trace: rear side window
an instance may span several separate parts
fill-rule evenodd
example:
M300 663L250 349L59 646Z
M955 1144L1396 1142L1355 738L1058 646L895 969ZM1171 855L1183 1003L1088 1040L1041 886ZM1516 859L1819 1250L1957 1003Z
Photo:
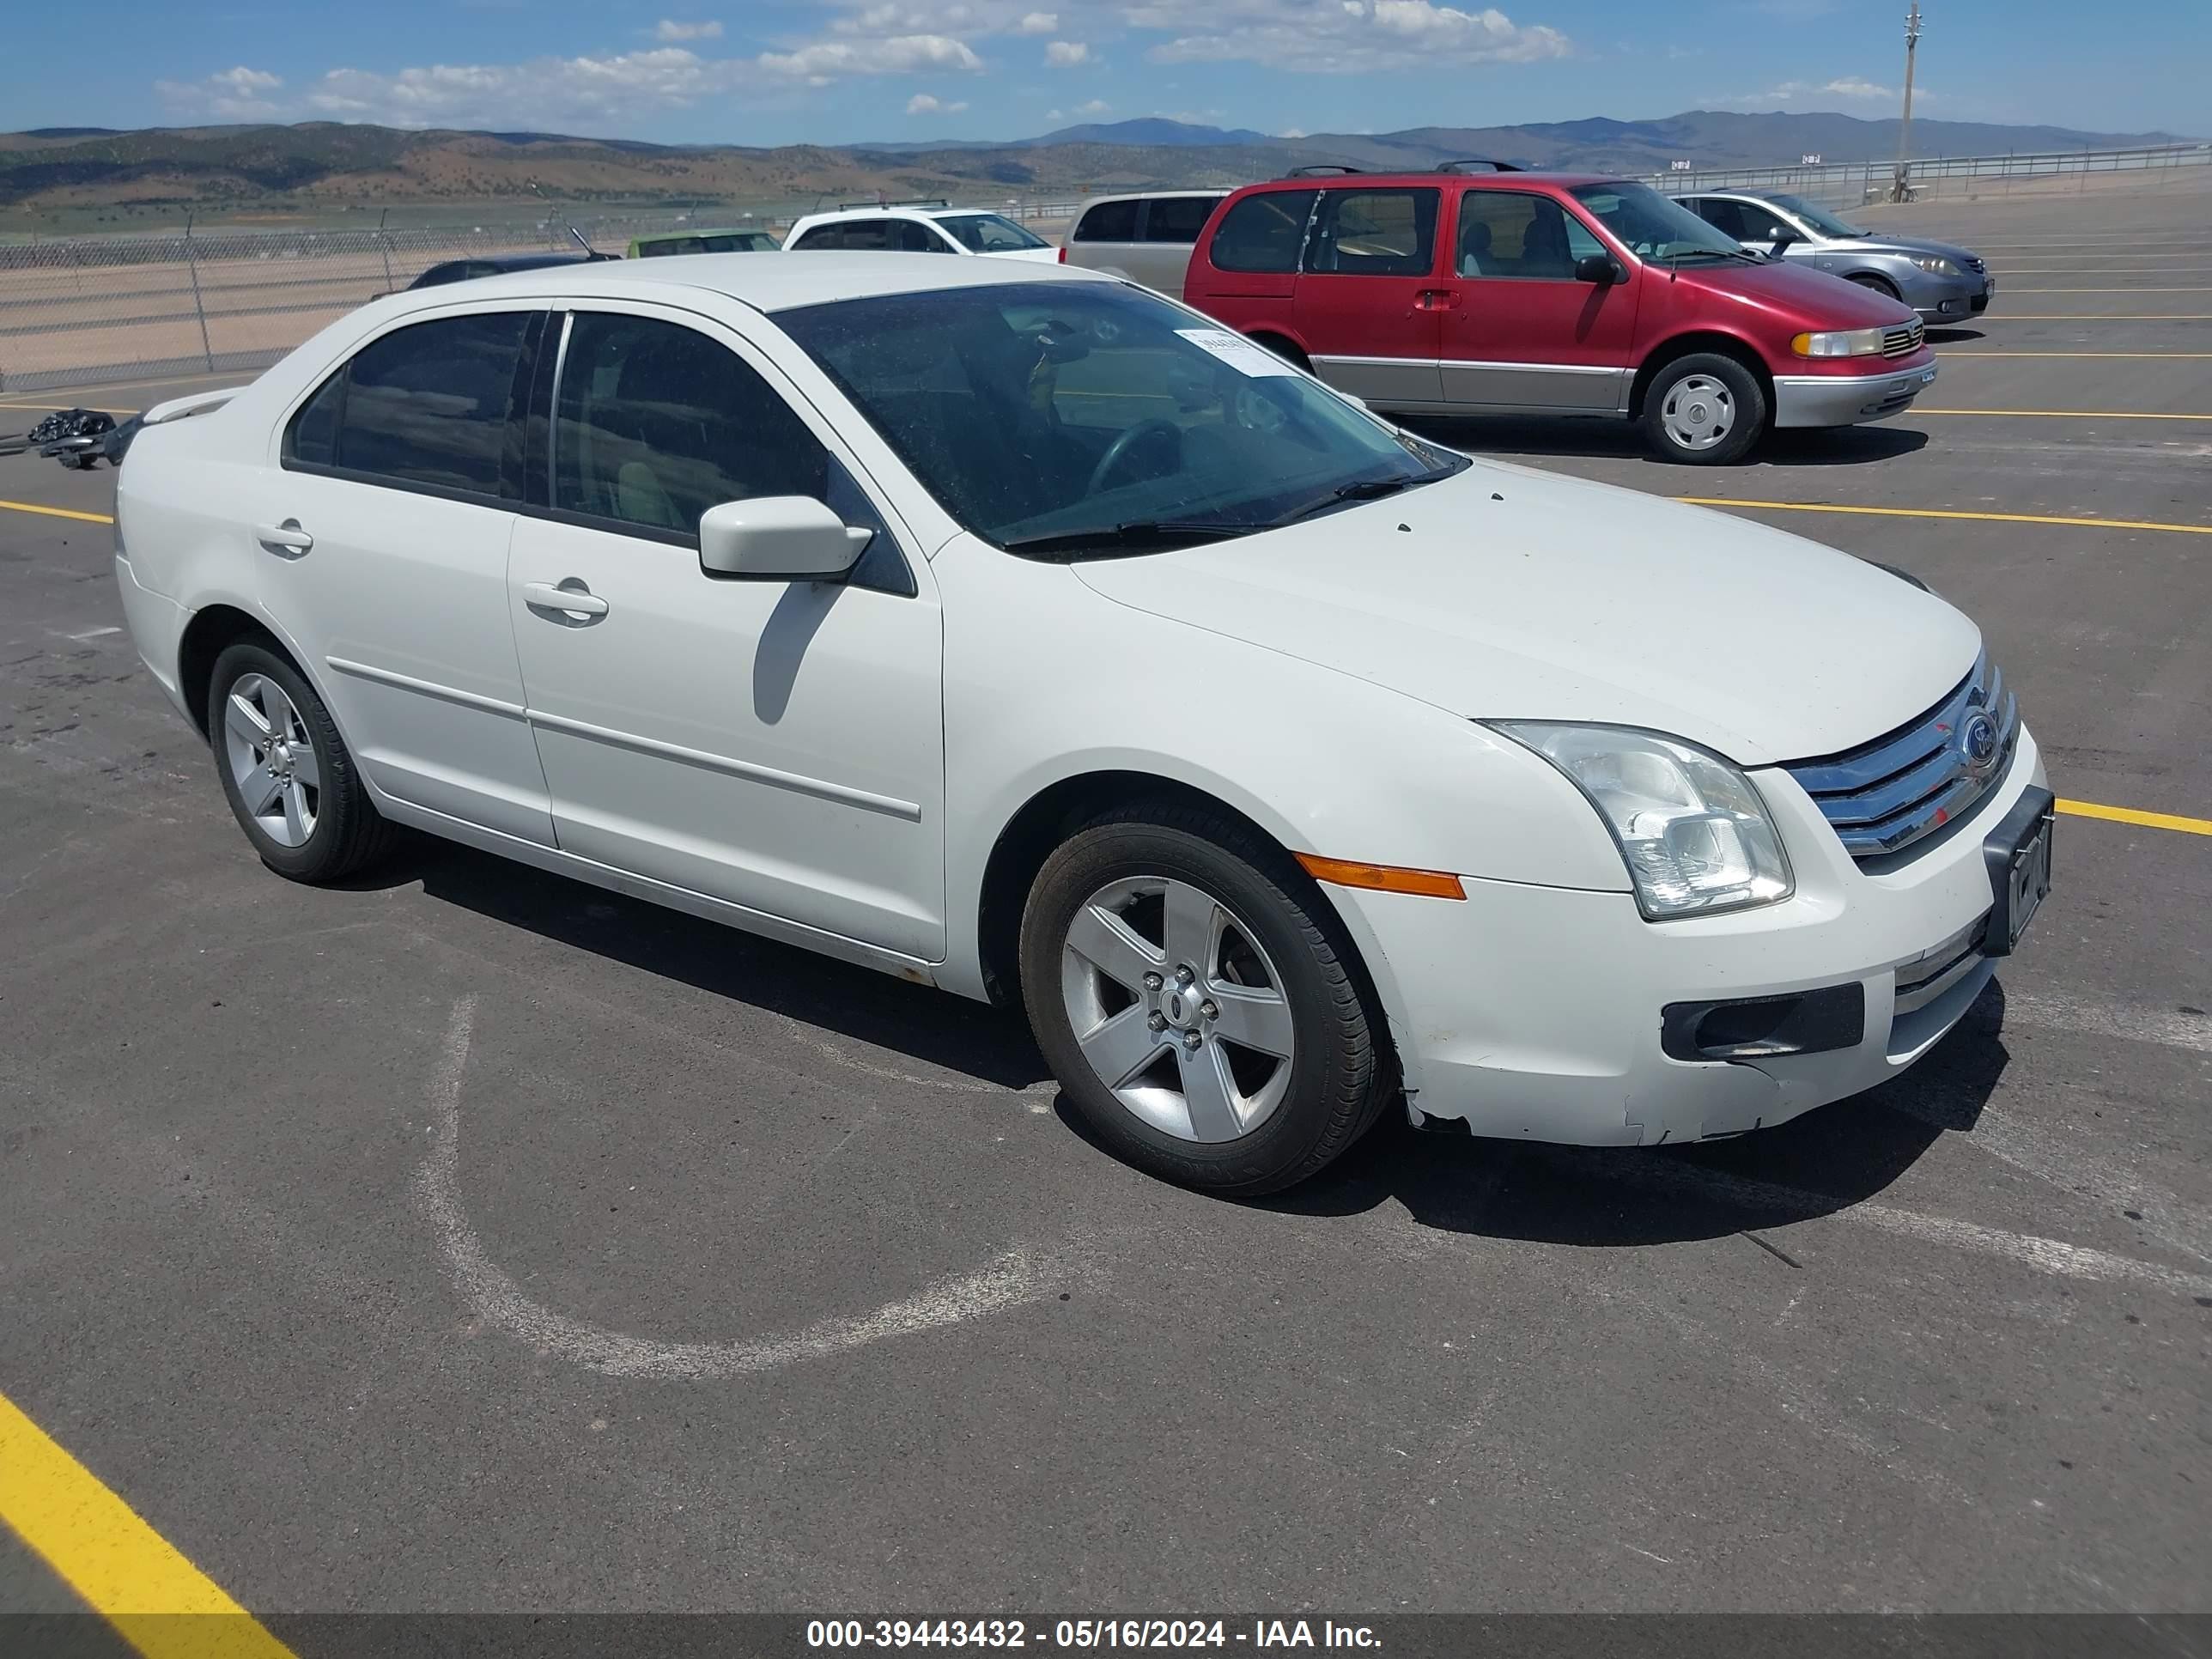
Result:
M1708 222L1729 235L1741 240L1744 236L1743 223L1738 204L1724 198L1696 198L1684 204Z
M402 483L490 496L501 495L502 464L519 429L513 419L516 371L526 331L538 313L515 311L441 319L396 330L366 346L302 408L288 429L283 453L286 461Z
M1307 254L1307 270L1358 276L1425 276L1431 270L1440 191L1435 189L1326 191Z
M899 220L889 226L889 235L884 245L901 252L949 253L952 251L941 237L922 224L910 220Z
M1257 272L1290 272L1297 270L1306 222L1318 191L1310 190L1266 191L1246 198L1230 210L1214 234L1208 257L1218 270Z
M1073 232L1073 241L1134 242L1139 203L1132 199L1102 203L1093 206L1083 216Z
M1164 198L1152 200L1147 205L1143 239L1148 242L1194 244L1218 202L1218 198Z

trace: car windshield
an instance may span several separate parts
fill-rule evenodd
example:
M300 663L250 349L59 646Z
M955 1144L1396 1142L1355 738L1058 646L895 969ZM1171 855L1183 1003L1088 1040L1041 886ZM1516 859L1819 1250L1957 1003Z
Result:
M820 364L948 513L999 546L1069 559L1150 551L1243 534L1455 472L1467 460L1392 430L1252 343L1158 296L1121 283L1056 282L981 286L835 301L776 313L775 321Z
M1701 263L1739 257L1741 245L1693 213L1644 185L1629 181L1576 185L1570 193L1614 236L1640 258L1664 264Z
M1763 198L1772 205L1794 216L1826 236L1836 238L1857 238L1868 234L1865 231L1795 195L1774 194Z
M1046 247L1049 245L1019 225L996 214L977 213L937 216L937 222L972 252L985 253Z

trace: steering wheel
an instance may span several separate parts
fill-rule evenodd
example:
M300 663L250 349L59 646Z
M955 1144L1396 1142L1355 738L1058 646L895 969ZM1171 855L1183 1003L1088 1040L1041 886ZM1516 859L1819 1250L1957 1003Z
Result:
M1179 452L1182 430L1167 419L1155 417L1144 420L1125 429L1109 445L1092 471L1086 485L1085 495L1095 495L1103 489L1112 473L1140 441L1164 436L1174 441Z

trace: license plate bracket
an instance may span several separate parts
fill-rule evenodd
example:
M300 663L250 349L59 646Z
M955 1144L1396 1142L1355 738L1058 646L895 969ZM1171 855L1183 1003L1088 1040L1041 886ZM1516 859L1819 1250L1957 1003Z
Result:
M2031 787L2002 822L1984 838L1984 853L1991 884L1993 902L1984 939L1983 954L1995 957L2011 954L2050 889L2052 833L2055 819L2055 799L2048 789Z

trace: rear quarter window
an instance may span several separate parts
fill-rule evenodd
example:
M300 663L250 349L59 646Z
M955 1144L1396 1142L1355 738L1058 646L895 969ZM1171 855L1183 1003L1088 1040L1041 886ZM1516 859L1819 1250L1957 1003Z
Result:
M1310 190L1267 191L1245 198L1229 210L1214 234L1209 252L1210 262L1218 269L1233 271L1289 273L1297 270L1307 222L1318 191Z
M1149 202L1144 228L1144 240L1148 242L1193 245L1218 203L1218 198L1162 198Z

